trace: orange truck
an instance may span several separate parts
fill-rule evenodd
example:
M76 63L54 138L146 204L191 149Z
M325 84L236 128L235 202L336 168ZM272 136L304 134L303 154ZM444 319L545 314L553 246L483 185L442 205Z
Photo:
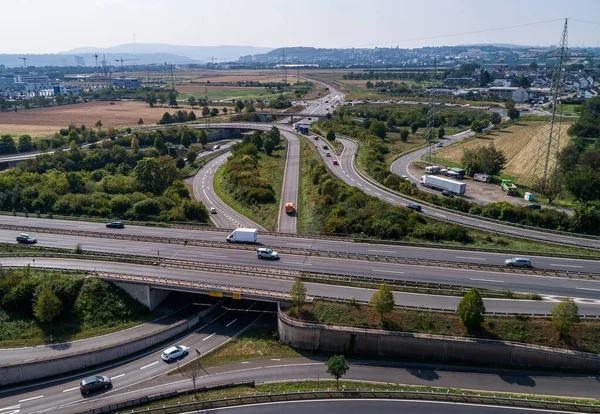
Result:
M285 212L290 215L294 213L294 204L292 203L286 203L285 206Z

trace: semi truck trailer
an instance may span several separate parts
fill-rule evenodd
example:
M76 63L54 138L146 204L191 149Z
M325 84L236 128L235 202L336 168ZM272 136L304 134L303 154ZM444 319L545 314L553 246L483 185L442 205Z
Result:
M424 175L421 179L421 184L426 187L438 190L447 190L452 192L456 194L464 194L466 190L466 184L452 180L447 178L436 176Z

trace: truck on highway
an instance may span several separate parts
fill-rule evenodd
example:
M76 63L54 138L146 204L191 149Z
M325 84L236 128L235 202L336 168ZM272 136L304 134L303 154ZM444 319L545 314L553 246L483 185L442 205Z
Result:
M293 215L295 210L294 209L294 204L292 203L286 203L285 206L285 210L286 214L291 215Z
M505 190L506 194L513 195L517 194L517 187L513 184L511 180L502 180L501 182L501 186L504 192Z
M425 175L421 177L421 185L430 188L438 190L446 190L450 191L455 194L464 194L466 190L466 184L452 180L447 178L436 176Z
M256 243L258 238L258 229L244 228L237 228L226 238L227 242L234 243Z

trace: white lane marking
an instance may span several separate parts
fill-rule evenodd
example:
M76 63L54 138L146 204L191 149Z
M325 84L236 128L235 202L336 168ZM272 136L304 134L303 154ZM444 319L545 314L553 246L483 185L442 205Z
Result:
M157 362L154 362L145 366L141 367L140 370L142 370L154 365L158 364L159 362L160 361L155 361Z
M34 400L39 399L45 397L42 395L40 396L38 396L25 399L17 401L20 403L21 403Z
M367 250L370 252L389 253L398 253L395 251L380 250L372 249L374 250Z
M292 246L296 246L309 247L312 245L310 244L293 243L286 243L286 244Z
M281 359L277 358L275 358L270 360L274 361L281 361Z
M379 193L374 193L378 196L383 196Z
M241 362L241 364L248 364L250 363L246 361L242 361L244 362Z
M355 181L352 177L351 179L350 177L351 181Z
M286 261L286 264L294 264L301 265L304 263L300 262L292 262Z
M475 281L481 281L497 283L505 283L505 281L496 280L484 279L474 278L470 278L470 280Z
M447 218L446 216L438 213L435 213L433 214L439 217L444 218L444 219Z
M124 376L126 374L120 374L120 375L110 378L113 379L119 378Z
M573 268L583 268L583 266L570 265L558 264L550 264L550 266L566 267Z
M471 257L459 256L455 256L455 258L463 259L474 260L481 260L485 261L488 259L484 258Z
M233 324L233 323L237 321L237 318L235 319L234 320L227 324L226 323L226 327L228 327Z
M387 196L387 200L392 201L394 201L392 198L388 197Z
M16 414L20 412L20 405L13 405L15 406L3 407L5 408L0 408L0 412L4 412L8 410L12 410L4 414Z
M203 341L205 341L209 339L215 335L216 335L216 332L212 334L203 339Z
M600 291L600 289L590 288L588 288L576 287L577 290L581 290L594 291Z
M63 393L66 392L77 390L79 389L79 387L75 387L73 388L72 388L65 390L62 391Z
M374 269L371 271L376 272L388 273L399 274L404 274L404 272L393 271L387 270Z

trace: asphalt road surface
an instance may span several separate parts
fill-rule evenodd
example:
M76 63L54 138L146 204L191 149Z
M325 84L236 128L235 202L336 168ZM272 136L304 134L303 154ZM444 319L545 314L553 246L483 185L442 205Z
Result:
M278 231L284 233L296 233L297 229L298 187L299 189L300 161L300 144L298 139L295 134L286 131L280 130L281 134L287 141L286 161L283 184L281 194L280 206L278 220ZM293 214L286 214L284 207L286 203L293 203L294 209Z
M83 260L48 258L36 258L35 264L36 268L57 268L119 273L141 276L159 277L163 279L173 279L173 290L181 290L175 281L191 281L208 283L223 286L224 292L229 287L233 290L248 288L284 293L289 293L294 279L271 278L267 272L252 276L229 273L218 273L208 270L187 270L175 268ZM560 297L549 300L484 299L487 312L533 314L550 314ZM395 303L401 305L446 310L455 310L460 300L458 296L441 296L399 292L394 292ZM362 302L369 302L375 290L371 289L315 283L305 283L308 295L339 299L349 299L353 297ZM580 314L591 316L600 315L600 306L598 299L598 290L581 290L582 294L589 293L596 298L585 297L577 299ZM479 278L477 273L468 273L473 280L469 284L478 283L480 279L503 289L511 289L511 283L494 283L494 279L487 279L495 276L489 275ZM4 258L3 266L24 266L33 262L30 258ZM573 291L574 286L587 288L584 280L576 283L566 279L561 281L566 284L564 288L554 288L566 292ZM387 275L399 274L402 278L402 272L378 265L373 269L383 271ZM254 252L231 251L232 256L243 255L248 258L255 257ZM538 279L538 284L549 284L553 280ZM347 266L358 266L360 262L350 261ZM266 266L277 265L272 262L264 262ZM515 283L524 276L514 277ZM304 263L296 263L302 269ZM547 290L543 286L537 289Z

